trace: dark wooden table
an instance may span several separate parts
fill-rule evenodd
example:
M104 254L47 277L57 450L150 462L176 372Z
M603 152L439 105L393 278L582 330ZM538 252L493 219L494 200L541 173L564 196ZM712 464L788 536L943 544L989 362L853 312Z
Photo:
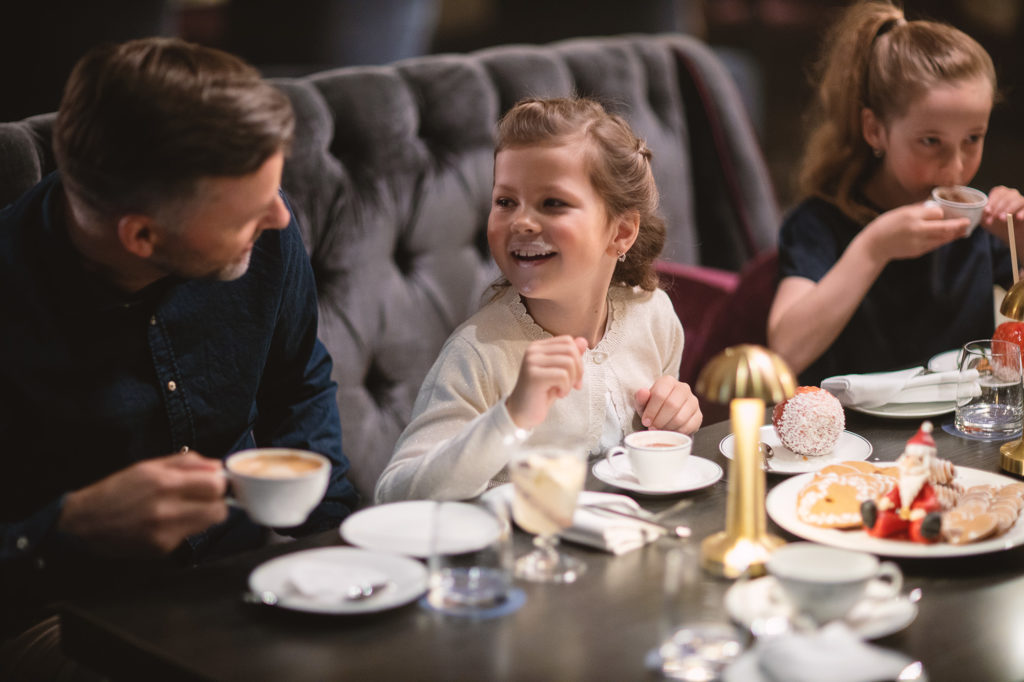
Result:
M644 667L644 654L654 646L662 631L665 541L619 557L571 545L564 547L587 561L590 570L573 585L521 584L527 602L511 616L482 621L445 617L411 604L375 615L317 616L243 604L241 597L249 571L272 556L306 547L341 544L335 531L285 545L278 545L196 570L170 580L67 603L62 610L67 653L116 679L307 680L635 680L653 677ZM931 560L897 560L905 574L905 589L922 588L921 612L909 628L875 642L923 661L932 682L975 680L1024 680L1024 548L980 556ZM913 420L884 420L848 413L847 428L868 438L874 447L873 460L895 460L919 423ZM937 418L935 436L940 456L986 471L998 471L998 444L956 438L940 428L952 415ZM710 488L690 493L695 503L676 517L692 526L697 539L724 528L726 479ZM725 422L706 427L696 435L694 453L728 467L717 446L730 429ZM704 575L702 589L712 604L720 604L730 581ZM638 498L649 510L663 509L678 498ZM587 488L601 490L607 487L591 477ZM525 551L527 536L521 536L517 550ZM771 531L795 539L768 522ZM772 475L769 487L785 478Z

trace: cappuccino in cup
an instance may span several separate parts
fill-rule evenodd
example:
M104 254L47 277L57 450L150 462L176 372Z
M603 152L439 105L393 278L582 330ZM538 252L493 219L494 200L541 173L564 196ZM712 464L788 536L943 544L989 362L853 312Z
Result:
M329 481L331 466L330 460L319 454L290 448L260 448L238 452L227 458L225 465L233 496L228 503L243 508L255 522L272 527L293 527L303 523L325 494Z
M275 478L286 478L305 475L318 469L323 465L320 461L286 451L280 454L263 454L256 456L239 459L233 466L233 470L238 473L253 476Z

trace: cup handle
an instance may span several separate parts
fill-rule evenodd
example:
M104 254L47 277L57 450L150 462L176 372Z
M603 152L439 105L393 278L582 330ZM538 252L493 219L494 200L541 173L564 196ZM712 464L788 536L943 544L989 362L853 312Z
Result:
M626 475L626 472L616 467L614 460L615 456L626 453L626 449L621 446L615 446L606 450L606 459L611 470L616 477L622 477Z
M903 578L902 573L897 564L893 562L882 562L876 575L875 579L887 585L885 598L890 598L899 594L902 588L903 582Z

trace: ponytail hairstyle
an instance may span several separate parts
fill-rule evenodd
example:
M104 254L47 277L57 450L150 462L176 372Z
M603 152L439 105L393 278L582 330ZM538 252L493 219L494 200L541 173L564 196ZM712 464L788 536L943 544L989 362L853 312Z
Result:
M664 220L658 215L659 195L651 168L652 153L644 141L635 135L627 122L620 116L608 113L598 102L584 98L573 97L544 99L532 98L521 100L500 119L498 126L495 156L504 149L541 145L583 144L585 149L585 161L590 180L596 191L603 198L609 218L635 212L639 217L639 234L623 260L616 263L611 283L636 286L649 291L658 288L659 280L653 264L664 246L666 233Z
M901 9L884 0L866 0L850 6L826 34L823 52L814 70L818 96L811 112L811 132L799 168L799 190L805 196L817 196L837 205L847 216L863 224L874 218L877 213L855 200L860 185L880 162L864 139L862 127L862 109L869 108L884 125L905 114L911 105L934 87L982 77L989 81L996 93L996 78L993 63L984 48L968 35L950 25L929 21L907 21Z

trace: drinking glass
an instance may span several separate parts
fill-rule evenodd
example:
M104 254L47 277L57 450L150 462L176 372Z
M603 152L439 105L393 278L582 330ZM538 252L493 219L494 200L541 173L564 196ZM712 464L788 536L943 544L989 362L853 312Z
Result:
M656 650L658 667L664 677L692 682L703 682L720 679L725 669L743 650L746 637L737 627L721 616L722 595L719 591L702 582L698 547L688 542L682 542L669 549L665 559L664 612L661 626L662 638Z
M514 491L512 508L515 521L523 530L535 534L533 551L515 562L515 576L521 579L537 582L574 582L585 570L585 563L558 551L558 531L571 526L579 494L583 487L586 471L586 452L583 447L569 444L552 444L524 447L510 462L509 469Z
M428 590L425 601L431 609L450 615L481 617L509 612L512 592L512 560L511 526L506 505L493 505L478 501L471 503L435 502L432 512L430 551L428 559ZM478 542L466 543L468 537L478 538ZM462 546L453 546L453 540Z
M957 430L972 436L984 438L1008 438L1020 432L1022 424L1022 375L1021 354L1019 346L1012 342L989 339L972 341L964 345L960 358L954 423Z

